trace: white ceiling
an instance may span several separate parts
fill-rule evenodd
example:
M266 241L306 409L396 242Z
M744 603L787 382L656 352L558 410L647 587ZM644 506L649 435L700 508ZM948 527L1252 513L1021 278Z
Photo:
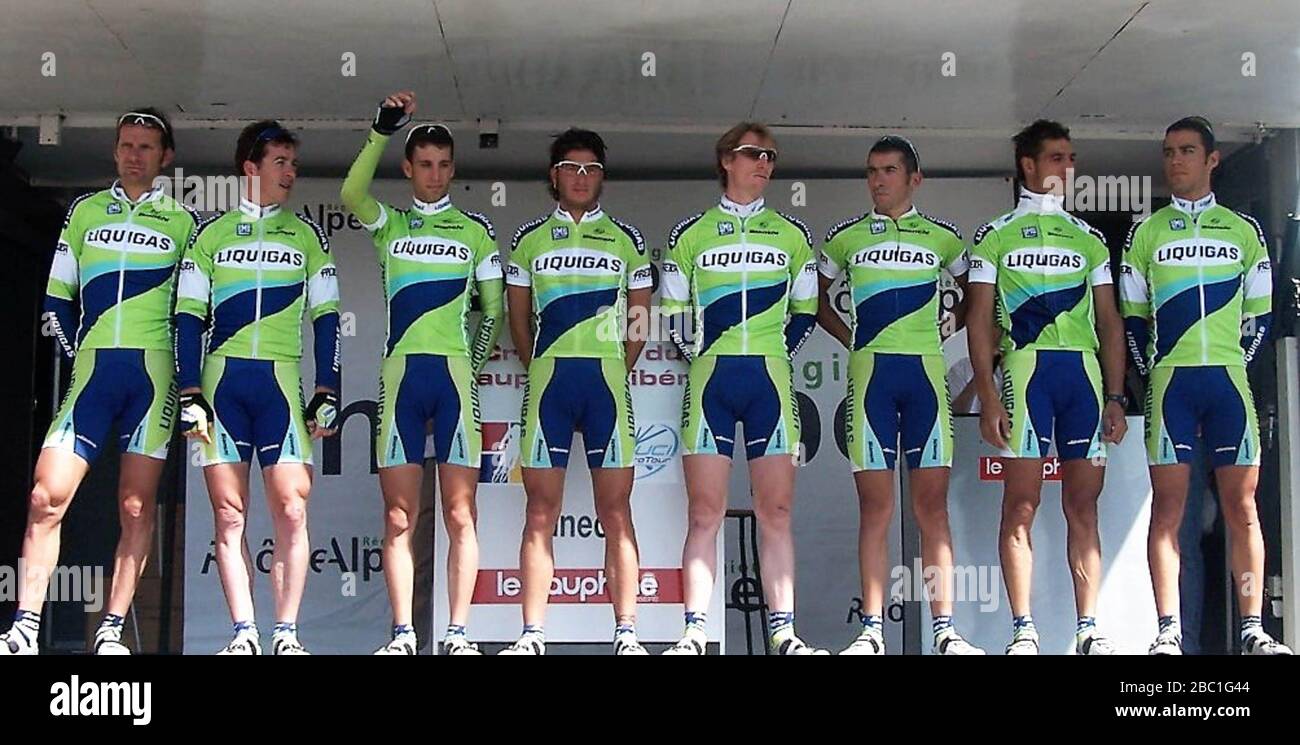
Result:
M605 132L613 169L642 177L711 175L711 142L724 127L749 116L778 124L783 172L827 175L855 173L870 139L886 129L912 135L931 173L1000 173L1010 169L1009 136L1039 115L1058 118L1074 129L1081 171L1100 173L1159 173L1158 135L1170 120L1200 112L1217 123L1223 140L1241 143L1263 128L1300 127L1300 3L1295 0L1022 0L853 2L849 0L399 0L40 0L0 0L0 125L20 125L20 165L42 182L78 182L111 174L111 122L124 108L153 103L173 113L180 134L179 164L193 171L226 169L238 126L257 117L277 116L304 128L305 172L332 175L347 167L375 101L392 88L411 87L420 95L421 117L451 121L460 135L461 175L529 175L544 167L547 135L572 123ZM36 145L36 115L59 112L67 115L60 147ZM501 149L477 150L474 121L500 118ZM42 53L55 53L56 76L42 76ZM342 76L343 54L356 54L356 77ZM1244 53L1254 54L1255 76L1242 75ZM654 53L655 76L642 76L646 52ZM943 76L944 54L951 53L956 75Z

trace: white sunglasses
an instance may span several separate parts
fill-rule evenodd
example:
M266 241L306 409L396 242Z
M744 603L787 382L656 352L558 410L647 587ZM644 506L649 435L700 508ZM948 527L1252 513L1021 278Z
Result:
M433 123L435 124L425 124L416 126L409 129L405 139L404 144L409 144L410 138L418 132L440 130L446 134L448 138L451 138L451 133L448 127L442 124Z
M153 114L138 112L129 112L119 117L118 126L120 127L126 124L155 127L164 131L169 129L165 122L161 119Z
M589 169L593 169L598 172L603 174L604 170L603 164L596 162L589 162L585 163L569 160L563 160L556 163L553 167L561 172L572 175L587 175Z

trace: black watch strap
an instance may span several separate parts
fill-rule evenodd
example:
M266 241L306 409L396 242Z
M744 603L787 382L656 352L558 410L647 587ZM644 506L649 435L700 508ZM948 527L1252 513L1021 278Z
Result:
M1122 407L1127 408L1128 402L1127 396L1123 394L1107 394L1103 397L1106 403L1113 402L1119 403Z

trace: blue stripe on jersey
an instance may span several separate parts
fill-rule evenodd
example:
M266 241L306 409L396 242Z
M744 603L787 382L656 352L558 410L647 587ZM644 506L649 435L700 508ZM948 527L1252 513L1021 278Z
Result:
M1084 297L1089 288L1086 282L1072 287L1033 296L1011 312L1011 335L1016 348L1022 348L1031 343L1035 342L1044 329L1055 321L1057 316L1074 308Z
M856 327L853 350L862 349L888 326L904 316L922 308L934 297L937 283L929 282L925 284L897 287L871 295L856 306Z
M208 348L208 353L219 352L221 346L242 329L255 321L257 309L257 290L249 290L234 296L214 308L212 313L213 323ZM301 297L303 292L303 283L299 282L291 285L278 287L264 287L261 291L261 316L264 318L284 310Z
M578 293L573 293L554 300L545 306L538 315L538 334L534 344L533 357L539 357L566 332L573 328L578 324L595 316L605 308L613 306L617 302L618 288Z
M467 276L454 279L427 281L414 283L406 286L392 295L389 300L389 328L385 355L390 354L409 328L423 315L444 306L460 297L465 291L468 280Z
M1157 333L1155 353L1152 364L1156 364L1170 352L1178 341L1193 325L1228 304L1236 295L1242 283L1239 276L1225 281L1200 285L1204 293L1205 314L1201 314L1201 293L1197 287L1192 287L1170 298L1155 311L1155 326Z
M725 331L740 324L742 320L742 296L746 294L741 290L715 299L703 309L702 316L703 336L700 351L702 353L718 340ZM788 282L782 281L766 287L748 289L745 305L747 317L752 317L768 309L786 297Z

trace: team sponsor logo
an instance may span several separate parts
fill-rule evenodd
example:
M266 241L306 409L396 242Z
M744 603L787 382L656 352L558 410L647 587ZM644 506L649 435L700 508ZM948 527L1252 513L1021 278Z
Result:
M265 248L249 247L232 247L219 250L215 257L215 263L222 266L253 269L259 266L274 268L302 267L305 262L303 253L288 247L269 247Z
M643 282L648 280L652 280L653 276L650 266L639 267L633 274L632 277L632 282Z
M131 226L108 226L88 230L84 237L84 243L98 247L129 252L170 252L176 248L174 241L167 235Z
M429 263L461 263L470 260L470 249L462 244L431 236L425 237L403 238L389 242L389 252L393 257Z
M904 245L870 247L859 251L854 255L852 261L854 265L868 265L885 269L913 269L938 266L939 258L935 253L923 247L902 244Z
M728 221L719 221L717 225L718 236L733 235L735 227L733 223Z
M636 480L652 477L666 468L676 458L680 448L680 439L676 430L669 425L661 424L650 424L637 429L635 435L634 459Z
M599 568L556 568L551 584L549 602L565 604L610 604L609 583L604 570ZM517 604L521 602L522 588L521 571L516 569L485 569L479 570L472 599L472 604ZM641 568L637 603L682 603L684 598L680 568Z
M412 217L409 222L409 228L413 230L415 229L419 229L423 227L424 222L422 217Z
M1155 260L1158 264L1172 266L1225 265L1240 262L1240 247L1231 244L1219 242L1175 242L1160 246L1155 253Z
M1073 250L1050 247L1034 247L1015 250L1004 255L1003 263L1006 268L1027 272L1036 272L1044 274L1066 274L1084 269L1086 265L1084 257Z
M1173 218L1169 220L1170 230L1181 231L1186 229L1186 224L1184 218Z
M979 461L979 477L981 481L1004 481L1004 458L992 456L980 456ZM1042 476L1044 481L1061 481L1061 469L1059 460L1055 455L1042 459Z
M784 251L759 246L744 248L734 245L712 248L702 253L697 260L699 268L717 271L768 271L785 269L788 265L789 257Z
M239 236L250 236L252 232L252 225L249 223L239 223L236 228L236 234Z
M876 235L882 234L886 232L886 226L883 220L872 220L870 224L870 230L871 234Z
M556 226L552 228L552 239L556 241L563 240L567 238L569 234L568 227L566 226Z
M1024 226L1021 231L1024 238L1028 239L1037 238L1039 234L1036 226Z
M532 270L534 274L552 275L566 273L588 274L592 275L621 274L626 269L623 260L606 253L587 249L573 248L547 252L534 260Z
M114 202L107 204L107 214L112 215L116 215L122 213L122 208L120 204L121 203Z

